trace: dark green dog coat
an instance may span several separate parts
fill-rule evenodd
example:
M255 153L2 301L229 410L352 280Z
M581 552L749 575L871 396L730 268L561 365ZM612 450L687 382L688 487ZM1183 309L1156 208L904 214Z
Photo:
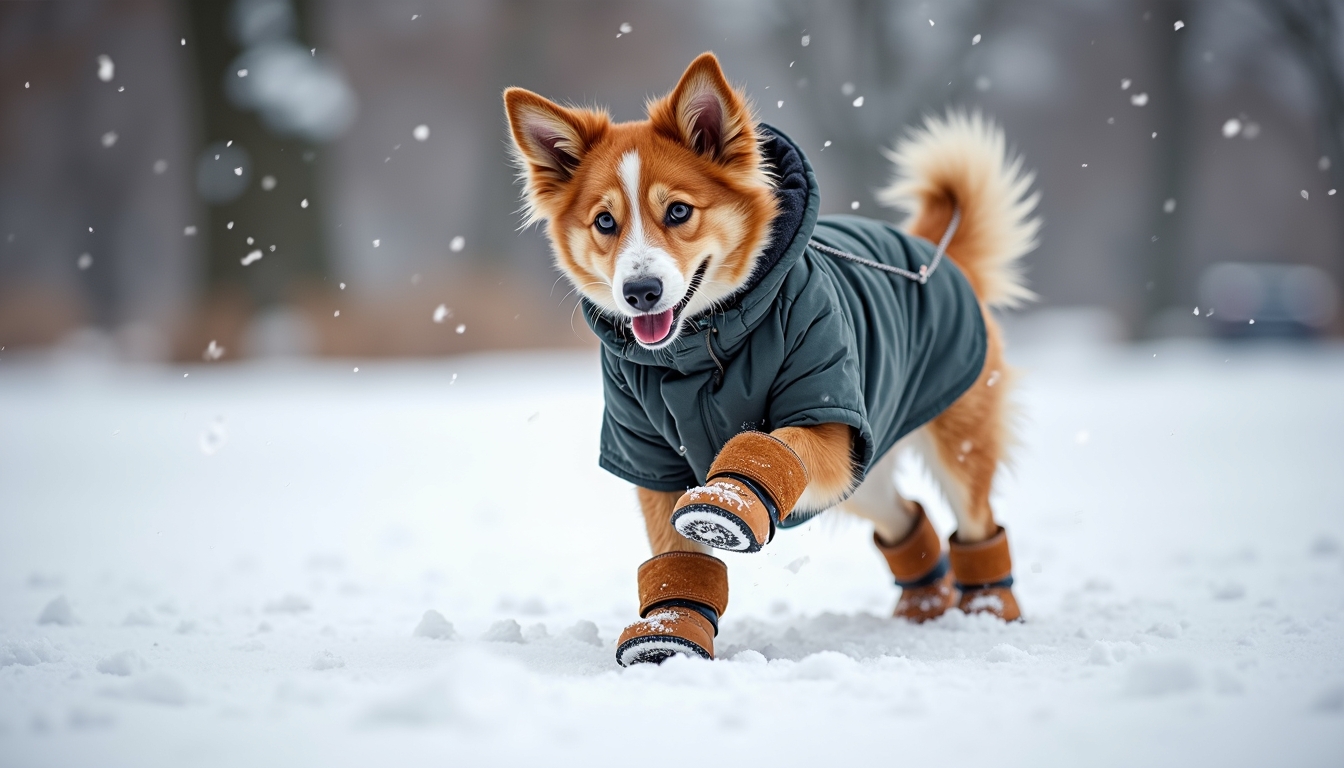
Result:
M933 260L934 246L882 222L854 216L818 217L820 198L812 168L793 141L774 129L762 125L764 157L776 175L781 214L772 222L771 243L746 286L722 308L685 321L682 334L666 348L648 351L635 341L624 318L613 319L585 302L585 317L601 341L605 399L599 465L621 478L651 490L678 491L704 483L709 467L722 446L738 432L841 422L855 428L854 460L863 474L902 437L942 412L974 383L984 364L987 334L975 294L957 266L946 259L925 284L828 255L808 245L811 240L864 258L914 271ZM796 514L786 522L797 524L811 516Z

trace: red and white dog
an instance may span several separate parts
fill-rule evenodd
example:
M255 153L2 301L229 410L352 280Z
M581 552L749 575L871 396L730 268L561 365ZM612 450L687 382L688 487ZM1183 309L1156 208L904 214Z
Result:
M895 615L917 621L936 617L952 607L1017 619L1006 536L990 509L991 486L1010 439L1006 401L1008 378L1000 331L988 309L1029 298L1016 261L1033 247L1039 222L1031 217L1030 177L1006 153L1000 130L977 116L931 120L896 148L897 178L880 197L911 214L898 241L926 256L941 238L951 262L936 278L967 286L980 344L976 369L945 407L865 463L858 460L864 430L852 422L772 424L718 441L693 481L635 467L618 474L634 478L654 557L639 569L641 617L621 636L619 662L659 661L674 651L712 657L718 617L727 605L726 571L708 547L757 550L793 515L839 507L874 523L875 541L903 590ZM713 319L758 281L769 247L781 245L773 223L787 214L778 189L780 178L761 148L773 129L758 125L744 96L727 82L715 57L707 53L695 59L671 93L648 104L647 120L615 124L603 110L564 107L521 88L506 89L504 100L525 188L527 223L545 222L557 266L585 298L589 312L630 342L633 364L652 369L689 339L706 348L718 369L714 386L733 373L732 351L723 346ZM892 478L898 448L920 451L949 500L958 524L947 551L918 504L899 495ZM826 263L802 234L797 259ZM862 263L829 268L837 275L862 273ZM925 288L891 276L893 292ZM644 397L621 383L608 397ZM659 450L688 453L673 435ZM865 392L870 403L885 393Z

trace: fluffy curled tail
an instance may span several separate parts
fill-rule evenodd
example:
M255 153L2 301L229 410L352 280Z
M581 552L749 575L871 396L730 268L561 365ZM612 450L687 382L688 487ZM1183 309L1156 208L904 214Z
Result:
M962 210L962 219L946 254L962 268L980 299L989 306L1011 307L1036 298L1026 285L1019 259L1036 246L1041 220L1031 215L1039 196L1029 190L1035 175L1023 170L1021 158L1008 156L1003 130L980 114L950 111L945 118L927 117L922 128L914 130L885 154L895 165L894 180L877 194L883 204L909 213L906 231L934 242L941 240L956 206Z

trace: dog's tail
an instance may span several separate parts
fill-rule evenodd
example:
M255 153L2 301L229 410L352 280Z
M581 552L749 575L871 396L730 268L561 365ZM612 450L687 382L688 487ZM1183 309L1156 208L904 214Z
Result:
M1034 175L1023 170L1021 157L1009 156L1001 128L979 114L951 110L945 118L927 117L924 126L905 137L886 155L896 164L893 182L878 193L879 202L910 214L905 226L907 232L939 243L952 219L954 207L961 209L961 221L946 254L961 267L981 301L990 306L1011 307L1036 298L1026 286L1019 259L1036 246L1041 220L1031 215L1039 196L1030 190Z

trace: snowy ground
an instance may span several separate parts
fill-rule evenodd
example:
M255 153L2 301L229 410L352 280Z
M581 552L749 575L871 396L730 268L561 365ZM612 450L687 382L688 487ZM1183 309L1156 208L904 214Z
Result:
M1121 349L1043 348L1021 353L1024 444L996 504L1012 535L1024 624L953 615L920 627L887 619L897 595L861 523L830 515L781 537L760 555L729 555L733 595L718 641L721 659L621 670L613 662L614 638L635 612L634 568L648 555L631 490L595 467L600 390L591 353L485 357L416 364L372 361L133 368L72 358L0 358L0 763L6 766L625 765L687 760L698 765L968 764L982 756L993 765L1344 765L1344 350L1169 345ZM413 636L428 609L452 622L451 638ZM901 471L912 496L932 498L918 466ZM932 503L939 527L951 527L945 506Z

